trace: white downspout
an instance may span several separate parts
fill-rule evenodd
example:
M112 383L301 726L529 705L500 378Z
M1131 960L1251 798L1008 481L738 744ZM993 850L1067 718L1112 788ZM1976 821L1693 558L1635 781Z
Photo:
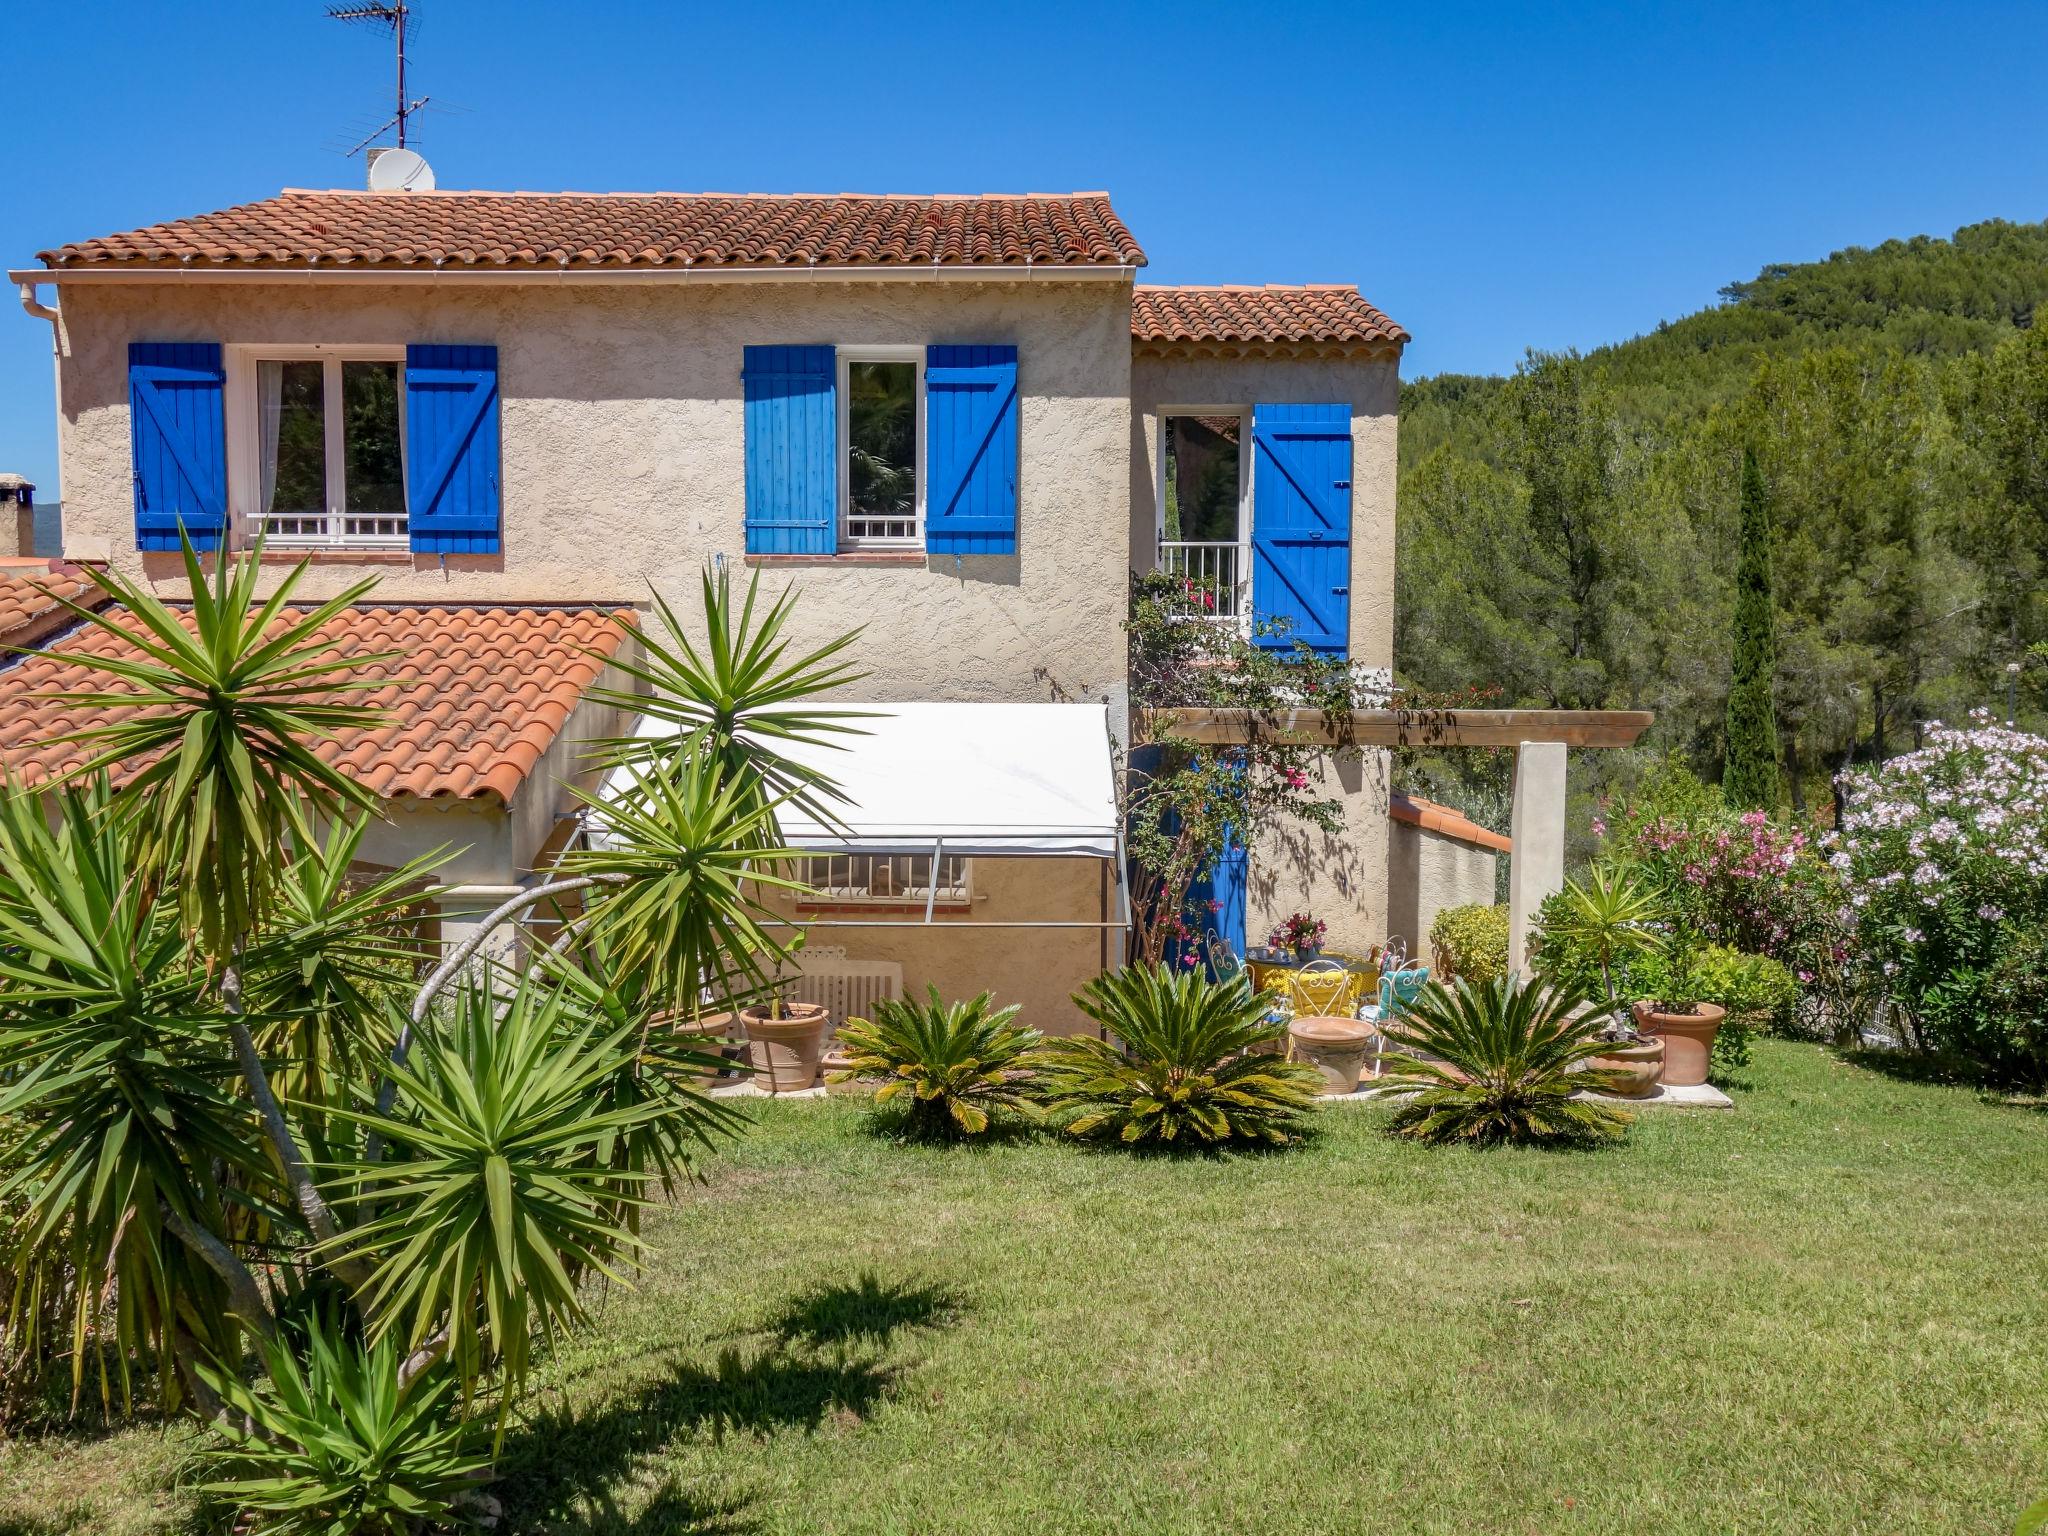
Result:
M36 296L40 284L25 280L18 284L20 302L24 310L31 315L51 322L53 326L53 350L56 345L54 328L60 319L60 312L56 307L41 303Z

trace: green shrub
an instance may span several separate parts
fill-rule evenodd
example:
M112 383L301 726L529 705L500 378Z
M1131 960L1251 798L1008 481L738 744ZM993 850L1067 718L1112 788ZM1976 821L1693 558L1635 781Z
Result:
M1505 905L1473 904L1447 908L1437 914L1429 931L1433 965L1438 976L1485 983L1506 974L1508 958L1509 912Z
M1035 1053L1049 1110L1071 1135L1162 1145L1248 1143L1285 1144L1297 1139L1299 1116L1313 1103L1323 1079L1314 1067L1287 1062L1267 1049L1283 1035L1284 1026L1268 1021L1268 1001L1241 975L1214 983L1198 970L1175 973L1170 967L1135 965L1094 978L1074 999L1077 1005L1114 1035L1115 1041L1082 1036L1049 1041Z
M1714 944L1701 947L1691 960L1692 979L1685 990L1704 1001L1721 1004L1728 1012L1713 1045L1712 1069L1716 1074L1746 1067L1750 1063L1755 1035L1763 1031L1791 1033L1801 988L1791 969L1772 957L1745 953L1726 945ZM1638 995L1660 997L1673 991L1665 978L1669 963L1653 955L1637 966L1631 977L1643 987Z
M1460 981L1453 990L1431 982L1399 1025L1402 1045L1418 1054L1399 1060L1382 1085L1397 1091L1415 1091L1395 1112L1394 1133L1434 1144L1594 1142L1619 1138L1633 1117L1610 1103L1572 1097L1578 1089L1613 1086L1619 1074L1580 1065L1610 1047L1597 1037L1599 1015L1573 1016L1585 999L1580 992L1504 977L1482 986Z
M1668 914L1659 894L1627 868L1595 864L1584 881L1570 881L1539 908L1535 967L1551 984L1594 997L1610 1013L1618 1011L1631 997L1632 963L1663 948L1663 940L1654 925Z
M876 1096L878 1105L905 1097L907 1124L914 1135L935 1139L983 1134L991 1124L990 1110L1002 1108L1028 1114L1034 1110L1023 1089L1030 1073L1021 1060L1039 1041L1038 1032L1014 1026L1017 1006L992 1011L992 994L986 991L969 1001L944 1004L936 986L929 986L927 1002L884 1000L875 1007L873 1019L850 1018L837 1034L850 1059L848 1068L830 1075L840 1083L859 1077L886 1077Z
M235 1528L252 1536L394 1536L469 1524L463 1503L484 1474L489 1459L471 1425L456 1417L458 1379L438 1362L404 1381L398 1349L390 1339L367 1349L316 1314L310 1320L302 1352L279 1340L265 1348L269 1379L251 1386L236 1373L200 1368L229 1411L214 1422L220 1436L201 1447L202 1492L243 1519Z

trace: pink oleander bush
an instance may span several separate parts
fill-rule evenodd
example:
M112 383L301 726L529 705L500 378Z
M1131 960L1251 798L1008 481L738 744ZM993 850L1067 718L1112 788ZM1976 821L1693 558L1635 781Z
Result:
M1915 1044L1929 1051L1964 1059L2000 1080L2037 1083L2048 1077L2048 997L2022 957L2039 957L2048 940L2048 739L1990 724L1979 710L1968 728L1930 727L1921 750L1843 777L1845 811L1828 859L1846 885L1845 917L1861 960L1876 972L1878 988L1900 1009Z

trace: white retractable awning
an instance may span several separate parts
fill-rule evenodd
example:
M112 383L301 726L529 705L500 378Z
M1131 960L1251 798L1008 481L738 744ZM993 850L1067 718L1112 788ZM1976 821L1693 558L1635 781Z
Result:
M847 798L812 811L786 804L777 815L784 844L819 853L930 855L936 864L942 856L1091 858L1109 862L1104 889L1114 889L1114 912L1096 921L948 919L948 927L1127 928L1131 921L1128 890L1122 877L1123 845L1106 711L1080 704L918 702L848 705L862 711L857 735L835 734L822 743L773 742L774 751L830 778ZM802 919L798 927L913 927L902 920ZM642 717L636 733L649 740L673 734L670 723ZM604 784L603 798L623 793L631 782L625 770L616 770ZM936 881L927 889L923 925L933 924ZM601 811L590 818L592 835L603 837Z

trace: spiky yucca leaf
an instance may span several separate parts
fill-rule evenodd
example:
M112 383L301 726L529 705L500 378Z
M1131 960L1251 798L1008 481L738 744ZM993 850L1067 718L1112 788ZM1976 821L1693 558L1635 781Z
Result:
M1036 1031L1015 1026L1016 1006L994 1010L990 991L947 1005L935 985L927 987L927 1001L885 999L876 1006L873 1019L850 1018L838 1033L839 1046L849 1054L849 1069L833 1074L835 1082L866 1076L886 1079L875 1095L879 1105L902 1100L911 1132L925 1137L976 1136L989 1130L992 1109L1007 1109L1027 1116L1036 1110L1025 1092L1030 1074L1022 1059L1041 1039Z
M489 1464L478 1434L456 1412L456 1379L445 1367L433 1366L404 1381L398 1349L389 1339L367 1347L315 1312L301 1349L276 1341L263 1351L268 1379L252 1386L235 1370L200 1368L230 1411L215 1423L216 1438L201 1445L202 1491L242 1521L235 1527L249 1536L407 1536L467 1523L461 1501L483 1477Z
M641 1194L642 1176L614 1167L599 1154L609 1140L661 1114L653 1103L608 1107L613 1078L630 1065L637 1045L632 1033L574 1015L562 994L524 976L517 980L468 976L444 1016L421 1032L406 1063L388 1068L400 1091L392 1114L334 1109L329 1113L380 1135L397 1153L383 1165L349 1164L358 1187L344 1199L366 1218L334 1241L335 1252L374 1266L360 1299L375 1339L395 1337L408 1349L426 1345L445 1323L450 1356L467 1390L495 1358L505 1369L508 1404L524 1381L532 1332L554 1334L583 1315L578 1282L593 1270L614 1279L638 1243L618 1212Z
M232 1352L235 1337L220 1283L166 1225L180 1223L209 1232L231 1231L235 1203L267 1209L277 1187L247 1102L234 1094L219 1007L176 924L134 876L136 827L111 813L104 779L51 794L0 794L0 1197L15 1206L19 1219L0 1234L0 1262L14 1274L11 1314L0 1325L26 1358L40 1358L57 1342L39 1336L43 1318L66 1318L75 1398L91 1356L89 1337L112 1343L126 1398L131 1360L153 1356L163 1362L186 1341ZM114 1300L108 1339L94 1329L102 1297ZM167 1369L158 1374L170 1406L178 1400L178 1375Z
M1381 1085L1395 1092L1413 1092L1395 1114L1396 1133L1432 1143L1531 1143L1611 1140L1621 1135L1634 1117L1611 1104L1575 1096L1580 1090L1614 1088L1624 1074L1580 1065L1611 1047L1597 1038L1598 1016L1575 1017L1585 998L1568 988L1524 984L1517 974L1480 984L1459 981L1454 990L1430 983L1392 1032L1410 1056L1400 1057Z
M1323 1078L1315 1068L1264 1051L1284 1027L1269 1021L1270 1001L1241 975L1215 983L1198 971L1136 965L1095 978L1074 996L1076 1004L1115 1036L1116 1041L1079 1037L1050 1040L1032 1056L1049 1110L1075 1136L1114 1136L1125 1142L1170 1145L1242 1143L1286 1144L1298 1138L1300 1116L1315 1100Z
M95 749L72 777L88 777L119 768L136 770L118 795L138 821L140 873L173 886L182 923L220 961L259 921L282 866L277 851L289 839L294 814L303 803L323 818L375 808L375 794L316 755L309 743L343 729L371 727L385 718L376 710L344 701L349 692L379 686L360 671L397 654L338 656L337 640L319 631L375 584L367 579L298 613L288 608L307 562L286 571L267 600L256 601L262 553L219 557L211 585L192 546L180 531L190 608L189 624L142 582L107 569L85 573L135 621L131 628L113 609L91 609L57 598L74 616L139 650L140 655L76 655L75 660L121 685L49 696L73 707L121 710L120 718L61 737Z

